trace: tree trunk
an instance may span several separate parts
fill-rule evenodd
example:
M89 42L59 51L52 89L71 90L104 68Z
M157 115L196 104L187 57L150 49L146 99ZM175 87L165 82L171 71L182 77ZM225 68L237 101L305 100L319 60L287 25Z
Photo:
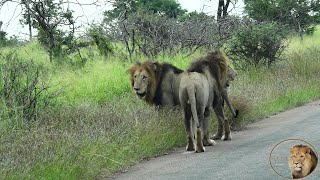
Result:
M227 0L223 8L223 18L225 18L228 14L228 8L230 4L231 0Z
M30 0L26 1L27 11L27 19L29 30L29 39L31 42L32 38L32 22L31 17L30 6L29 1Z
M222 12L224 8L224 0L219 0L218 8L217 15L217 20L220 20L222 17Z
M298 22L299 33L301 44L303 40L303 29L301 27L300 22Z
M228 8L230 4L231 0L226 0L226 2L223 0L219 0L217 15L217 20L219 20L225 18L228 14Z

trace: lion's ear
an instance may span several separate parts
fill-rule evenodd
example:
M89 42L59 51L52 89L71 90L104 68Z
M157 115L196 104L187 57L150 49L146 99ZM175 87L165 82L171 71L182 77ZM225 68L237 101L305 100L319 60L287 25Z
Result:
M306 154L310 154L311 150L310 147L306 147L305 150L306 150Z
M291 155L294 151L294 147L293 145L290 149L290 153Z
M137 69L137 65L132 65L129 69L128 68L126 72L129 74L133 74Z
M157 62L153 62L152 65L153 70L156 71L158 70L158 67L159 63Z

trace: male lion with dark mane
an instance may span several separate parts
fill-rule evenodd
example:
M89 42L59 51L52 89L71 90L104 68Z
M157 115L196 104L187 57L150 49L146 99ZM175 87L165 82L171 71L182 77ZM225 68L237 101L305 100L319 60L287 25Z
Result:
M142 99L149 104L153 104L157 106L176 106L180 105L179 98L179 87L181 76L182 70L170 64L166 63L163 63L147 61L143 63L139 63L139 62L132 66L130 68L128 71L130 75L131 86L133 90L141 100Z
M292 174L293 179L297 179L302 178L310 174L316 167L318 162L318 158L317 157L313 150L309 147L305 145L296 145L290 148L290 155L288 163L290 169Z

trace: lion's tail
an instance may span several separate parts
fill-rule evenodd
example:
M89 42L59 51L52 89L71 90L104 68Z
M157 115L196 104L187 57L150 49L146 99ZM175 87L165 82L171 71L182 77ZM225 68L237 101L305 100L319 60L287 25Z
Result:
M197 114L196 101L196 97L195 88L193 84L192 86L188 86L187 89L187 93L188 95L191 108L191 110L192 116L197 128L199 128L200 127L199 122L199 120Z

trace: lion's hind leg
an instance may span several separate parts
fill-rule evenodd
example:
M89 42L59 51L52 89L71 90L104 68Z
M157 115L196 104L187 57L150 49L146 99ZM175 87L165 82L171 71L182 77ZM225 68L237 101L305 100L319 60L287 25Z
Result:
M193 128L192 118L190 105L185 105L187 106L183 108L184 112L184 119L185 127L187 134L187 138L188 142L186 148L187 151L193 151L195 150L194 139L195 134L193 132L194 126Z

